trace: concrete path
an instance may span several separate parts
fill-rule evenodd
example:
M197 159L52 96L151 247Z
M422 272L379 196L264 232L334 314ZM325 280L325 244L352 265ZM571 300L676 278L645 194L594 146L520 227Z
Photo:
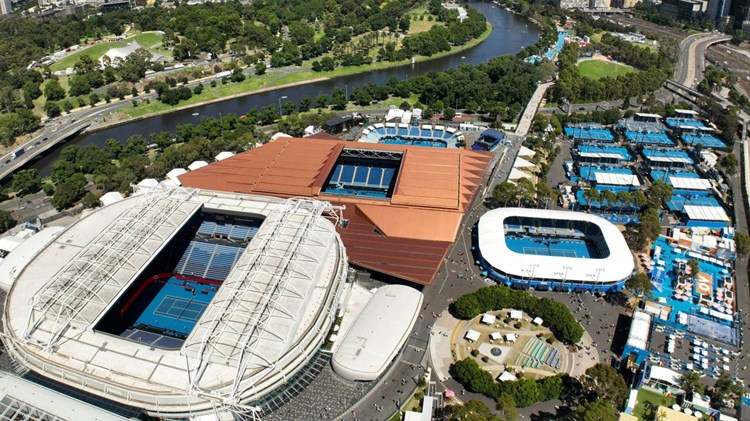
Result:
M547 83L539 84L536 90L529 101L523 113L515 132L515 134L523 136L527 135L534 117L548 88L553 85L552 81Z

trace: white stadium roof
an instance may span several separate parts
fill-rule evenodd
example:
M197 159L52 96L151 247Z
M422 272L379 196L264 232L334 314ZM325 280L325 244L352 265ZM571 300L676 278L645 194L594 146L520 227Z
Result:
M703 190L707 190L711 188L711 184L708 179L698 178L685 177L669 176L669 183L676 189Z
M214 413L216 407L237 407L265 396L300 370L323 342L335 315L335 307L347 274L346 253L333 223L321 215L336 211L329 203L305 199L279 199L270 197L155 187L145 194L135 195L95 211L42 244L22 268L8 294L2 322L10 353L27 367L57 381L121 403L145 409L148 413L183 417ZM180 349L164 349L95 331L95 326L181 228L200 210L266 217L252 241L240 255L230 273ZM45 229L28 241L45 236Z
M640 186L640 182L635 174L626 174L607 172L596 172L594 173L597 184L609 185L632 186Z
M689 219L708 221L731 221L725 210L720 206L709 206L689 205L685 205L684 210Z
M359 315L340 343L332 359L332 366L336 373L348 380L369 381L378 378L385 370L406 341L417 318L423 299L422 293L413 288L400 285L388 285L378 289L372 298Z
M535 164L532 163L526 160L519 156L518 156L514 162L513 167L514 168L535 168Z
M498 208L485 213L480 219L478 225L478 243L481 255L494 269L516 278L527 278L598 284L607 284L619 282L632 274L634 266L632 255L622 234L616 226L600 217L591 214L565 211L517 208ZM594 224L600 228L610 254L604 258L586 259L569 257L522 254L511 250L506 244L504 226L506 218L515 216L563 221L582 221Z

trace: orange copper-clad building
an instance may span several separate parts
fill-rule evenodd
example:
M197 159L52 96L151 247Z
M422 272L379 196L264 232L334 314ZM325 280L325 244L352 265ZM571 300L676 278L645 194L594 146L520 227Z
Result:
M183 186L227 192L251 193L283 197L303 196L345 205L344 217L349 221L346 227L338 227L351 264L420 284L430 285L458 231L464 214L483 181L491 160L491 154L468 150L431 148L412 146L343 142L339 140L283 138L180 176ZM342 156L361 154L371 156L383 153L397 157L395 179L388 191L387 197L349 196L329 191L331 174Z

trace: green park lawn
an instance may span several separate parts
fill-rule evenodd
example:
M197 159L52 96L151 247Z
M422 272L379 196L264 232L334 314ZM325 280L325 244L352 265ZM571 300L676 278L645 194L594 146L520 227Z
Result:
M592 79L600 79L606 77L615 77L638 71L634 68L626 65L600 60L586 60L578 63L578 69L582 76L591 78Z
M77 63L79 59L85 55L97 60L105 54L109 49L122 47L134 40L145 48L151 48L161 42L163 36L152 32L148 32L129 37L122 41L111 42L98 44L78 50L74 53L67 56L61 60L51 65L50 68L53 71L63 70L67 68L72 67ZM165 55L164 51L159 50L158 52Z
M646 409L646 402L650 402L656 406L663 406L670 407L675 403L675 399L651 390L643 388L638 392L637 399L638 403L633 410L633 415L640 420L644 419L644 413Z

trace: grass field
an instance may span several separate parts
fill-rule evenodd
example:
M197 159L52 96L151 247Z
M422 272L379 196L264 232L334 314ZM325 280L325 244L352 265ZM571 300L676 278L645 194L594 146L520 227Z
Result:
M606 77L615 77L638 71L634 68L626 65L600 60L597 60L586 60L578 63L578 69L582 76L591 78L592 79L600 79Z
M638 392L637 399L638 403L633 410L633 415L640 420L644 419L646 402L649 402L657 406L662 406L671 407L675 402L674 397L669 397L650 390L642 389Z
M151 48L157 44L161 43L163 36L152 32L148 32L129 37L122 41L97 44L80 50L67 56L61 60L51 65L50 68L52 71L63 70L67 68L72 67L76 64L81 57L85 55L97 60L105 54L110 49L123 47L133 40L137 41L143 48ZM157 49L160 54L170 54L167 52Z

